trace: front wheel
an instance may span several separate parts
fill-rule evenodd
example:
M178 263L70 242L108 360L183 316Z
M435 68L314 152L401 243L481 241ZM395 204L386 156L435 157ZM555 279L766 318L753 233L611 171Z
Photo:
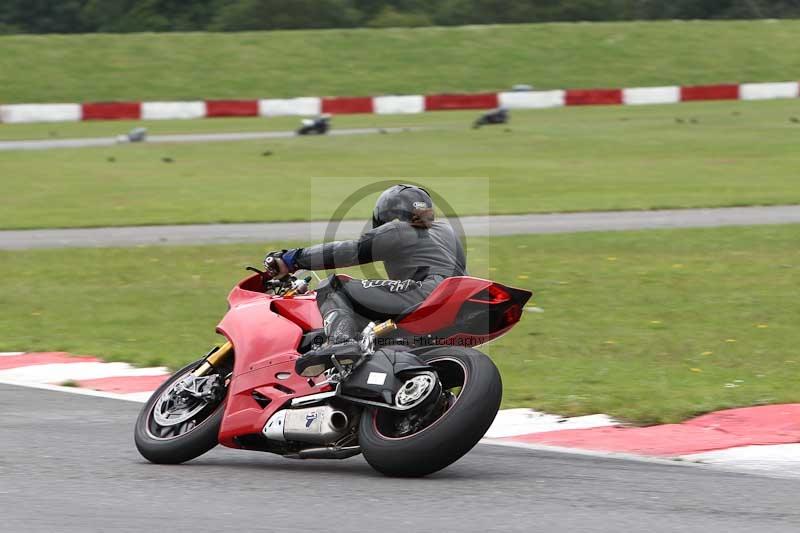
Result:
M476 445L486 432L496 416L502 397L502 382L497 368L488 356L474 349L455 347L440 347L429 351L418 357L435 369L442 386L440 402L434 417L419 421L419 413L399 413L383 409L373 409L366 412L360 423L359 440L364 457L373 468L386 475L402 477L419 477L433 473L455 462Z
M220 370L196 379L191 373L206 359L202 359L186 366L178 371L156 390L142 409L135 425L134 440L139 453L150 462L162 464L178 464L196 458L218 445L218 435L224 411L227 376L225 370Z

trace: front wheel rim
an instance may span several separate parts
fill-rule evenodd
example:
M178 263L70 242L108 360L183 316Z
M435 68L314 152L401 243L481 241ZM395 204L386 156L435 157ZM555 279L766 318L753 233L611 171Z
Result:
M146 422L146 431L149 437L156 440L173 440L186 435L195 430L208 420L220 407L223 403L222 399L213 402L203 399L188 400L184 405L177 404L176 390L183 381L195 370L191 369L172 382L153 404L149 411Z

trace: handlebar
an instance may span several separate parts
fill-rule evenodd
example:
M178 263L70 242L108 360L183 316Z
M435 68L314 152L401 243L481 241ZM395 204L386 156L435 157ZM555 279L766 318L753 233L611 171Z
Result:
M292 275L287 274L279 278L274 277L275 273L269 270L263 271L249 265L246 270L254 272L260 276L265 292L272 291L274 294L286 297L290 297L296 294L303 294L308 291L308 286L312 278L309 276L303 279L299 279ZM271 257L264 262L269 266Z

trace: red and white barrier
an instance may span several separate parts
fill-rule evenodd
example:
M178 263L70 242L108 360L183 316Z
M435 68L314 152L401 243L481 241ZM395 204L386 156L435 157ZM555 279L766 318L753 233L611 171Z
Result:
M369 97L303 97L283 99L189 101L183 102L107 102L76 104L20 104L0 105L0 122L15 123L129 119L134 120L185 119L217 117L236 117L313 116L321 113L338 114L409 114L445 110L468 110L489 109L501 106L511 109L535 109L582 105L634 105L665 104L692 101L729 100L759 100L800 97L800 83L795 81L785 82L625 88L473 93L469 94L395 95Z

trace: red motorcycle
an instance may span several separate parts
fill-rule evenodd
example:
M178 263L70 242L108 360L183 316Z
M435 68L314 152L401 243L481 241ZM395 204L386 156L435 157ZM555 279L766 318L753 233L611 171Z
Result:
M155 392L142 409L135 426L135 443L140 453L151 462L177 464L196 458L219 444L234 448L272 452L288 458L342 459L362 453L369 464L378 471L390 476L424 476L452 464L478 443L493 421L501 403L502 385L499 372L488 356L472 348L507 333L520 319L531 292L472 277L452 277L443 281L424 302L378 324L370 323L364 328L360 345L326 348L322 321L313 292L308 290L309 278L273 279L270 273L249 268L256 273L240 282L228 295L229 309L216 330L228 340L202 358L177 371ZM308 351L325 354L330 349L329 365L317 376L305 376L295 371L295 361Z

